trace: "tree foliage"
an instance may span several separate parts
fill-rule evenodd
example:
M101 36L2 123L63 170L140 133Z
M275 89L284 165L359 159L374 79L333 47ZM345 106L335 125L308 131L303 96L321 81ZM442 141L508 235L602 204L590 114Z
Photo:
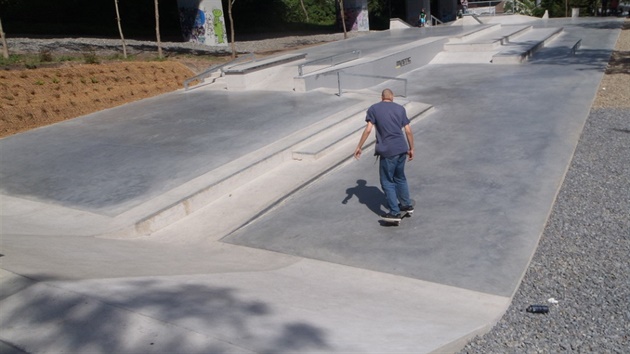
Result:
M507 0L504 6L504 9L506 12L520 14L530 16L534 14L536 7L536 0Z
M599 0L541 0L540 8L548 11L550 17L560 17L571 16L571 8L580 8L580 15L597 15L597 9L601 3Z

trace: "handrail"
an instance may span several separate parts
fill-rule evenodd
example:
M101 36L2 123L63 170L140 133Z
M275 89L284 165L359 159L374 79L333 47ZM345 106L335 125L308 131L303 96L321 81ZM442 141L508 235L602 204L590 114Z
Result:
M436 17L432 15L431 16L432 26L437 26L439 24L443 24L443 21L442 21Z
M401 78L384 76L376 75L356 74L352 73L347 73L342 70L336 71L338 82L338 96L341 97L342 95L342 88L341 77L342 75L362 77L390 80L404 81L404 93L401 97L407 97L407 92L408 80Z
M361 50L354 50L351 52L343 53L334 55L327 57L313 60L299 65L298 68L298 72L299 76L304 76L304 66L314 65L321 62L326 62L330 61L330 64L327 66L333 66L353 60L359 58L361 54ZM354 55L347 59L335 61L334 59L340 57L346 56L347 55Z
M201 73L196 75L195 76L184 81L185 92L189 89L189 84L194 81L197 80L201 81L202 84L208 76L213 73L223 68L223 67L238 63L244 61L248 59L255 61L254 53L250 53L226 63L218 65L213 66Z

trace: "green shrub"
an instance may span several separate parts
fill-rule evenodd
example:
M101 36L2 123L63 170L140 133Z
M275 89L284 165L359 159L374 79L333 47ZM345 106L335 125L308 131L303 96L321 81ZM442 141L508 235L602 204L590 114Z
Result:
M87 64L99 64L100 62L99 58L98 57L95 52L95 51L91 50L93 51L88 51L83 53L84 62Z
M41 49L39 52L39 61L42 62L51 62L53 61L53 57L49 50L45 49Z

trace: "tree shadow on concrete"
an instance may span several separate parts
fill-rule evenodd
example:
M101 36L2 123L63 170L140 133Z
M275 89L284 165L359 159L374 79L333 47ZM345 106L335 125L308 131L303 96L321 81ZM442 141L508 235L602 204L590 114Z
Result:
M0 324L1 339L10 346L27 352L122 353L170 352L191 353L214 353L245 352L282 353L300 351L326 351L331 350L323 330L306 322L296 321L286 321L286 315L278 314L272 305L257 300L250 294L244 294L237 288L212 286L173 279L166 280L154 279L110 281L95 280L79 285L87 294L76 292L76 283L59 283L50 278L37 276L50 282L37 283L1 301Z
M570 65L581 65L585 68L579 68L575 70L597 70L604 71L609 61L612 52L611 50L591 49L581 49L579 48L572 54L572 47L568 46L560 46L556 47L544 48L534 54L528 61L529 64L538 65L559 65L563 66Z
M601 29L606 30L615 29L619 29L624 27L624 22L620 21L601 21L597 22L586 22L574 24L572 24L572 26L585 28L592 29Z
M382 207L386 207L386 199L384 194L378 187L372 186L367 186L367 181L360 179L356 181L357 186L346 189L346 196L342 202L342 204L347 204L349 200L351 200L353 196L357 197L359 203L364 205L375 214L380 215L384 213Z

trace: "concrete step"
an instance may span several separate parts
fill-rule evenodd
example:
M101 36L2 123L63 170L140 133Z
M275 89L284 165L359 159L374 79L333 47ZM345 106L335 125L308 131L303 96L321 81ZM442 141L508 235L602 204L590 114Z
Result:
M355 115L349 117L338 124L330 127L321 133L307 140L302 144L298 145L293 151L292 156L294 160L315 160L343 145L349 139L356 141L358 134L365 128L365 111L361 111ZM403 102L410 119L414 119L421 115L430 111L431 106L410 102Z
M521 63L526 60L538 50L544 47L545 43L549 42L562 33L563 29L562 27L558 28L536 28L521 36L503 47L501 51L493 56L492 63L497 64L516 64Z
M520 36L533 29L531 25L520 25L518 26L508 26L492 27L491 30L486 30L483 34L475 36L474 38L467 38L461 42L459 39L454 42L449 42L444 45L444 50L450 52L480 52L496 50L502 46L507 44Z
M547 42L544 47L538 50L529 60L530 62L544 63L548 62L553 63L558 63L559 60L565 60L569 57L577 54L580 48L583 39L570 34L564 33L564 32L552 40Z

